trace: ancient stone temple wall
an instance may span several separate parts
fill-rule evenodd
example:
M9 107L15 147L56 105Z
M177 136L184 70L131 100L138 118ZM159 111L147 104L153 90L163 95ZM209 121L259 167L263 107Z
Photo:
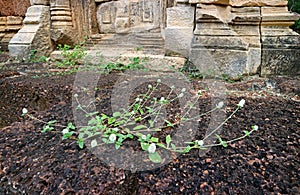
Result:
M287 10L287 0L31 0L31 6L28 10L24 22L24 26L10 42L11 54L16 56L23 55L31 49L37 49L42 54L49 54L57 44L73 44L82 41L84 37L88 38L86 46L88 50L99 50L113 55L127 52L139 47L147 54L174 56L180 56L186 58L200 70L213 72L217 74L224 74L235 76L242 74L253 74L260 73L264 75L273 74L300 74L298 59L300 49L299 36L288 27L300 16Z
M290 13L287 8L287 1L283 0L270 1L268 0L190 0L189 3L196 3L196 25L191 44L191 50L189 54L189 59L201 69L206 71L210 68L224 74L232 75L245 74L252 74L259 73L263 75L276 74L292 74L290 73L300 74L300 64L296 60L299 55L300 49L299 40L300 36L289 28L299 16L294 13Z
M26 13L27 8L30 6L30 0L26 0L22 1L18 0L0 0L0 50L5 50L9 49L7 47L9 42L14 35L15 34L21 29L23 19Z

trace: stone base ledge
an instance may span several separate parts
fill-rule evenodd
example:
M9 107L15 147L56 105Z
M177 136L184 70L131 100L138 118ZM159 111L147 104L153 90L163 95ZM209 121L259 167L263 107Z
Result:
M142 53L142 52L117 54L119 53L118 52L112 53L105 52L101 53L101 51L93 50L88 50L87 52L86 50L87 56L80 62L78 63L89 65L93 65L106 64L111 62L114 63L118 63L127 64L132 63L133 58L138 57L139 57L144 67L150 70L155 71L166 72L173 71L182 67L183 67L186 62L186 59L181 57L172 57L161 55L147 55ZM54 51L50 56L52 60L57 61L62 60L61 51Z

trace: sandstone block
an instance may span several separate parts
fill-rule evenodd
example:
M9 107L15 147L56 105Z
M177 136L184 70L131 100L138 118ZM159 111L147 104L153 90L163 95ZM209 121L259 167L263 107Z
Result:
M244 6L251 6L249 7L258 6L286 6L288 2L287 0L230 0L230 5L233 6L241 7Z
M197 3L200 4L198 3L210 4L214 4L219 5L217 4L224 5L229 5L229 0L189 0L189 3L193 4Z
M165 31L165 45L166 53L167 55L188 57L191 45L191 43L193 36L193 29L191 28L171 28L167 27Z
M0 25L6 25L7 23L7 17L0 17Z
M12 16L8 16L7 19L7 25L22 25L23 19L22 17Z
M193 7L189 6L190 7L178 7L168 8L167 11L167 27L193 27L194 25L194 13L195 11Z
M52 43L50 37L50 12L49 6L37 5L30 7L27 12L23 28L10 40L8 48L11 56L21 57L21 58L29 54L30 50L37 49L37 55L49 55L52 50Z

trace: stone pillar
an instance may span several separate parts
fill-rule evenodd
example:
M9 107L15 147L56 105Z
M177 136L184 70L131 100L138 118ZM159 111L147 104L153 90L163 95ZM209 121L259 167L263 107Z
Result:
M23 22L24 26L11 40L8 47L11 56L22 58L28 56L31 50L36 50L38 56L49 55L52 50L52 43L50 37L50 12L49 1L45 0L32 0L31 2L32 6L28 8L25 18Z
M189 0L189 3L197 3L196 18L196 26L189 59L201 69L208 70L207 67L215 69L219 74L226 74L234 77L240 74L252 74L259 73L263 75L278 74L299 74L299 61L297 58L300 54L300 36L289 28L298 18L298 14L290 13L287 8L287 0Z
M167 19L165 33L165 43L166 55L177 56L175 55L186 57L188 57L189 53L189 48L190 48L193 36L194 21L195 7L188 3L188 0L175 0L175 7L167 8Z
M54 42L58 44L66 44L73 45L75 41L76 42L77 38L77 34L73 29L73 24L72 11L70 5L70 0L51 0L51 30L51 37Z
M262 15L261 31L262 49L262 55L261 74L264 75L300 75L300 62L299 58L300 54L300 35L295 32L288 27L293 24L295 20L300 19L298 14L289 12L287 6L287 1L282 0L280 5L276 6L270 5L263 7L261 11Z
M64 44L73 45L78 42L83 40L85 36L89 33L90 20L87 18L90 16L89 9L92 8L95 3L90 0L51 0L50 4L51 6L51 37L53 41L57 44Z
M71 27L73 26L72 19L72 15L71 11L70 2L67 0L51 0L51 25L52 29L58 29Z

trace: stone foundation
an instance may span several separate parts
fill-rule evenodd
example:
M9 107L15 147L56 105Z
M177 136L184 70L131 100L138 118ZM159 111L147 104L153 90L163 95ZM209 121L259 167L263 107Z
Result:
M237 76L243 74L259 74L263 75L282 74L299 74L299 64L296 59L299 54L299 34L292 31L289 27L300 16L287 10L287 0L113 0L31 0L31 6L45 6L44 11L39 10L34 14L41 19L30 22L30 15L25 18L23 29L10 41L11 55L21 56L32 49L38 50L42 54L48 54L58 44L73 44L82 40L87 37L87 49L102 51L106 53L130 53L136 48L141 48L144 53L150 55L156 55L177 56L186 58L203 72L208 71L217 74L226 74L232 76ZM27 31L31 25L35 26L35 30ZM31 12L35 9L29 8L27 13ZM46 8L49 14L46 18Z

